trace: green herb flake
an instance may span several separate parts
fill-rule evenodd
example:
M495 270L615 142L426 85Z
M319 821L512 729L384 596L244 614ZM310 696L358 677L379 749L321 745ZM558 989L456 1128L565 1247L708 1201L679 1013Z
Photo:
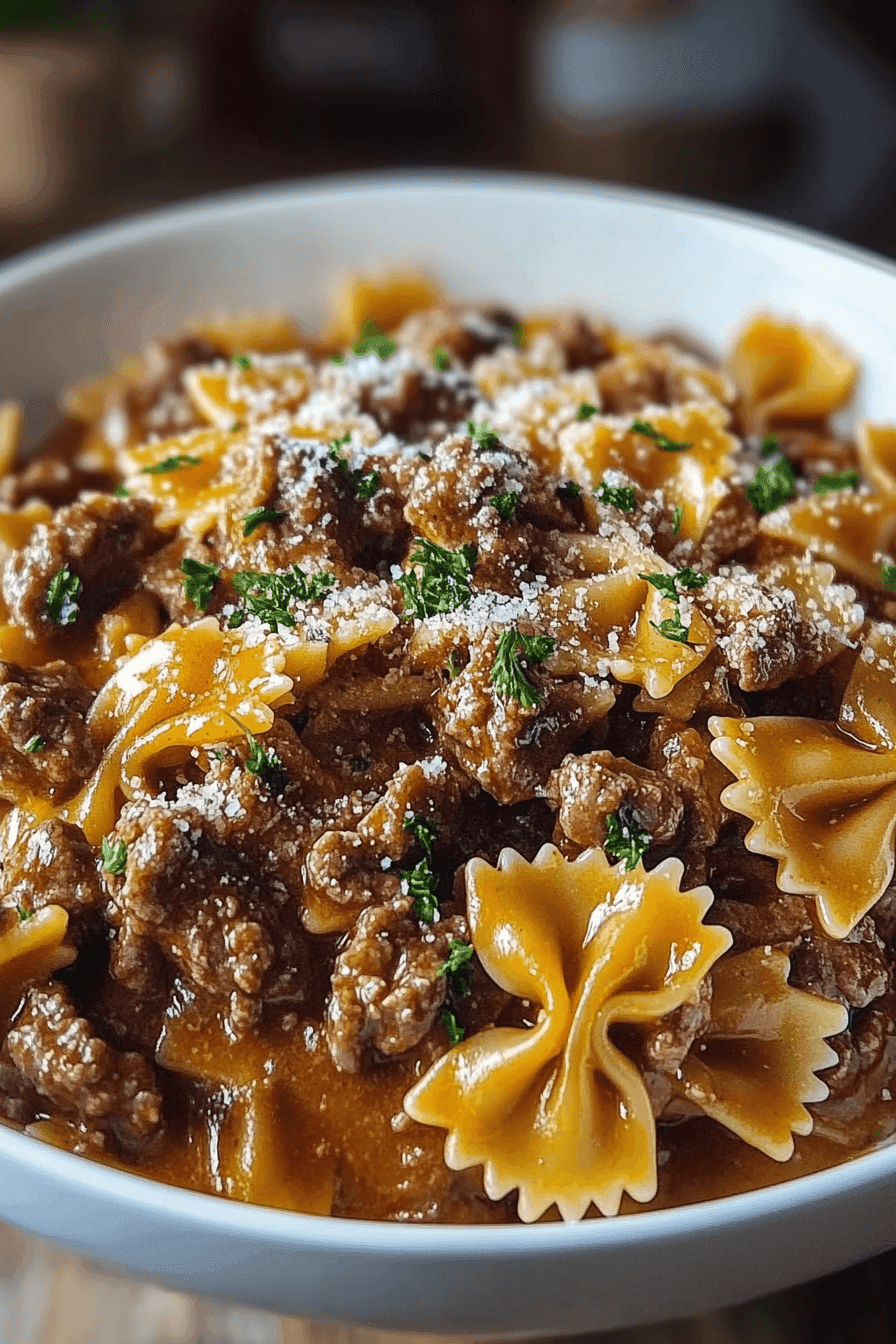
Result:
M240 368L246 370L253 368L253 361L247 354L239 354L234 356L233 357L232 362Z
M886 563L881 563L881 575L883 586L892 592L896 592L896 564Z
M745 487L746 496L758 513L763 514L773 512L795 496L795 478L792 465L786 457L781 457L769 467L759 466L752 482Z
M371 761L367 756L352 756L350 763L350 767L353 773L360 773L365 772L370 769Z
M335 581L332 575L322 572L308 577L297 564L293 563L286 573L266 573L252 570L238 571L233 575L233 586L243 600L242 620L233 623L234 616L229 617L228 625L231 629L244 622L247 612L270 624L275 631L279 625L289 628L296 626L295 618L288 608L291 600L318 602Z
M20 923L24 923L32 917L33 912L26 909L22 906L17 904L16 909Z
M680 611L677 607L674 616L663 620L658 623L651 621L651 626L666 639L683 644L688 642L691 628L683 626Z
M773 434L767 434L763 437L760 449L760 454L763 458L767 458L781 452L781 447L778 438Z
M490 502L496 509L503 521L508 522L513 520L520 497L519 492L507 491L490 497Z
M601 504L613 506L624 512L633 512L637 506L635 490L632 486L615 487L602 480L594 492L597 499Z
M108 837L103 837L101 844L102 869L111 875L119 876L125 873L127 861L127 848L124 842L119 840L113 843Z
M449 550L418 536L409 558L410 565L421 565L422 573L410 570L397 579L397 585L403 594L406 614L422 620L426 617L448 612L467 605L473 595L471 578L477 555L476 545L466 543L456 550Z
M346 362L346 354L343 352L339 352L330 356L331 362L337 365L344 365Z
M332 442L329 446L329 455L336 465L338 471L347 481L359 499L367 501L374 495L379 487L380 479L379 475L376 471L364 472L359 469L352 469L340 450L350 441L350 432L346 432L342 437Z
M27 754L36 754L43 750L46 744L45 739L40 735L35 734L25 745L24 750Z
M560 498L569 501L579 498L583 492L583 487L574 481L567 481L557 488L557 493Z
M122 498L126 498L130 497L131 493L130 489L123 482L119 482L114 488L113 494L117 497Z
M518 348L523 349L525 342L525 327L523 322L519 321L514 324L513 331L513 339L514 343Z
M287 511L279 511L269 507L261 506L250 511L244 518L243 537L249 537L260 525L268 523L277 523L283 520L287 515Z
M285 769L282 761L273 749L266 749L255 736L247 732L249 751L246 761L246 772L265 781L271 788L273 792L281 792L285 781Z
M586 421L598 413L598 407L588 402L583 402L579 404L576 414L576 421Z
M449 976L454 977L465 972L474 954L472 945L453 936L449 941L449 955L446 961L441 964L437 971L437 977Z
M499 638L490 677L490 681L504 699L516 699L525 708L536 708L542 704L543 697L525 676L524 665L533 666L543 661L555 652L557 640L550 636L525 636L514 628L503 631Z
M413 869L400 872L399 876L406 891L413 899L413 909L416 918L422 922L432 924L438 911L438 901L436 895L437 879L431 870L428 859L423 859Z
M625 871L630 872L638 865L651 842L651 836L639 827L629 809L621 810L607 816L607 832L603 847L606 854L612 859L625 862Z
M429 859L432 854L432 849L437 833L431 823L421 816L416 814L405 819L403 826L404 831L412 835Z
M498 434L490 428L488 422L484 421L478 425L473 420L467 420L466 425L467 434L475 445L483 450L493 450L500 442Z
M53 576L48 587L45 602L46 611L52 621L56 624L63 626L71 625L76 619L78 614L78 599L83 591L81 580L70 571L67 563Z
M447 661L447 671L450 680L454 680L461 672L463 668L460 662L458 652L453 650L450 654Z
M156 475L165 474L186 467L198 466L202 459L196 456L184 454L174 454L153 465L141 468L141 474Z
M677 505L673 511L672 518L672 529L674 535L679 535L683 519L683 505Z
M848 489L857 489L860 484L860 474L854 470L846 470L835 474L827 474L819 476L815 484L814 490L817 495Z
M440 1021L447 1033L450 1045L454 1047L465 1039L465 1029L459 1025L455 1013L450 1009L445 1007L441 1010L440 1017Z
M452 364L452 356L450 351L444 347L438 347L433 350L432 361L435 368L440 371L446 371L450 369Z
M681 442L673 440L658 430L651 423L635 416L630 427L630 432L639 434L650 439L663 452L684 452L693 446L691 442Z
M180 568L185 577L185 596L198 610L203 611L207 609L211 596L220 576L219 568L213 563L203 563L186 556L182 561Z
M240 609L236 609L228 616L226 624L228 629L236 629L241 627L247 619L249 614L246 610Z
M351 348L354 356L364 356L370 354L375 354L381 359L385 359L394 354L398 347L395 341L381 330L376 322L369 319L362 324L360 335Z

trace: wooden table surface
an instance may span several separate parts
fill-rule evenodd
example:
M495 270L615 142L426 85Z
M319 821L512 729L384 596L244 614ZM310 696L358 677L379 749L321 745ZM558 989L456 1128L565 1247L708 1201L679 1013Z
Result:
M445 1337L397 1334L313 1324L252 1309L190 1297L97 1268L0 1224L0 1344L409 1344L436 1344ZM601 1335L599 1344L892 1344L896 1337L896 1252L818 1282L737 1309L690 1321ZM577 1344L585 1344L598 1336L580 1336ZM468 1336L464 1344L481 1344Z

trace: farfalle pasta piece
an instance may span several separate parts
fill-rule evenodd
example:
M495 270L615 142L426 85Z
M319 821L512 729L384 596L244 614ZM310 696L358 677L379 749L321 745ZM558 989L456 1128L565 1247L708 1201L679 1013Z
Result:
M609 1039L614 1024L656 1022L691 997L711 967L731 944L729 931L701 923L713 899L707 887L681 892L682 863L670 858L650 872L611 867L601 850L589 850L570 863L548 844L530 865L511 849L502 851L496 869L475 858L467 866L468 906L473 945L486 972L506 991L539 1006L533 1028L488 1028L451 1049L407 1094L404 1107L416 1121L449 1129L444 1161L455 1170L483 1164L485 1191L495 1200L518 1188L520 1218L530 1223L555 1204L565 1220L581 1218L593 1202L604 1215L616 1214L624 1191L643 1203L656 1194L655 1126L649 1098L639 1070Z
M13 402L0 403L0 476L10 471L13 465L18 449L23 419L23 409L20 404Z
M754 822L744 842L749 849L778 860L778 886L785 892L814 896L821 924L830 936L843 939L882 896L893 874L896 821L896 628L879 626L866 639L844 694L837 724L789 716L748 719L710 718L709 727L714 736L713 753L738 779L722 792L723 805Z
M751 428L761 430L774 421L826 416L846 403L853 390L858 372L857 362L838 346L825 332L779 321L768 315L760 315L751 322L738 338L729 361L729 369L743 396L745 413Z
M595 416L586 421L570 425L559 434L561 460L560 473L593 490L598 487L609 469L620 471L648 491L661 490L671 505L682 509L679 534L682 539L700 541L712 516L728 494L737 440L728 432L728 410L718 403L702 401L670 407L646 407L637 415L675 443L690 443L685 451L663 451L649 437L631 430L633 415Z
M685 1097L750 1145L778 1162L788 1161L794 1150L793 1134L806 1135L812 1131L813 1119L805 1105L826 1099L828 1086L815 1075L836 1063L838 1056L824 1039L846 1029L848 1014L842 1005L788 985L790 964L787 952L778 947L759 947L719 960L711 974L712 989L709 1027L681 1065L678 1087Z
M30 982L46 980L55 972L71 964L75 959L75 948L65 944L68 921L67 912L59 906L50 904L32 914L23 911L24 916L0 935L0 1015L6 1020ZM10 918L13 912L6 912Z
M281 412L295 413L308 395L312 385L312 366L307 356L300 351L288 355L246 358L246 363L234 362L228 365L195 366L185 371L183 378L184 387L199 415L218 429L229 431L249 421L266 419Z
M227 453L240 439L238 432L227 433L217 429L204 429L161 441L129 447L119 454L119 464L131 495L150 500L157 508L156 522L160 528L182 527L189 535L202 536L215 522L221 509L238 493L240 484L237 477L222 473L222 464Z
M201 338L233 355L251 351L267 354L278 354L298 349L307 343L294 318L284 312L248 312L203 319L191 327L192 334Z
M519 442L544 471L556 473L560 471L559 433L568 425L576 423L581 405L598 406L600 399L594 374L589 368L557 376L549 383L538 380L524 382L509 388L498 396L490 423L503 440L512 446Z
M866 421L859 425L856 435L856 444L859 466L863 475L867 477L881 494L892 501L896 501L896 425L877 425Z
M117 791L131 797L144 783L146 770L152 765L180 760L194 748L265 733L273 723L273 707L291 698L293 680L285 673L286 655L278 637L222 629L212 617L187 626L174 625L157 638L149 640L107 681L92 705L88 720L96 738L106 747L101 764L82 793L68 806L67 816L81 825L88 840L96 845L115 825ZM305 647L302 671L309 682L322 679L326 669L326 644L309 642ZM298 673L301 654L294 648L291 659Z
M881 587L880 555L893 553L896 542L896 508L891 498L855 491L838 491L799 499L764 516L759 523L761 534L829 561L845 574L875 587Z
M365 322L373 321L385 332L391 331L412 313L438 305L443 299L441 291L432 279L419 272L392 272L381 275L355 276L346 280L335 295L331 317L323 340L336 345L353 343Z

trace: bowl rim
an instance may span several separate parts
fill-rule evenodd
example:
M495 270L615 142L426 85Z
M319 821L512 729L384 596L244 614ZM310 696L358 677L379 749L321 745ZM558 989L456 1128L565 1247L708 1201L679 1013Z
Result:
M800 1209L805 1215L849 1194L854 1197L896 1174L896 1140L833 1166L757 1189L673 1207L567 1223L503 1224L448 1224L404 1223L297 1213L192 1190L70 1153L0 1122L0 1160L79 1193L189 1224L193 1229L298 1248L305 1246L369 1255L372 1236L379 1253L420 1260L437 1255L459 1260L474 1252L527 1257L534 1251L573 1254L636 1245L645 1247L741 1227ZM190 226L201 227L240 217L250 224L253 213L311 198L337 203L355 194L413 194L422 190L469 194L471 190L537 198L560 195L695 216L776 236L896 277L896 261L807 228L716 203L678 195L563 176L501 170L418 168L324 175L208 194L80 230L16 254L0 263L0 295L102 256L105 251L169 237Z

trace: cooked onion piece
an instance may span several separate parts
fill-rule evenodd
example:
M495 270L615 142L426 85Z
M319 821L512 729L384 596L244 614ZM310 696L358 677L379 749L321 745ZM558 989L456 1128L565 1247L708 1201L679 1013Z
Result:
M721 794L724 805L755 823L744 841L749 849L778 860L778 885L783 891L815 897L821 923L830 936L844 939L886 890L894 869L893 835L896 828L896 628L877 625L866 638L843 697L837 724L788 716L751 719L710 718L714 754L738 779Z
M503 989L538 1006L533 1028L494 1027L452 1048L407 1095L404 1106L413 1119L449 1129L444 1159L454 1170L483 1164L485 1189L494 1200L518 1187L520 1218L533 1222L555 1203L564 1220L582 1218L592 1202L604 1214L616 1214L624 1191L643 1203L656 1193L655 1127L649 1097L638 1069L610 1040L614 1024L655 1022L693 996L709 969L731 943L728 931L701 923L713 900L707 887L680 892L681 863L670 858L648 874L640 866L627 874L622 864L612 867L601 850L589 850L570 863L548 844L530 865L513 850L502 850L496 869L477 859L467 866L468 908L473 944L485 970Z

